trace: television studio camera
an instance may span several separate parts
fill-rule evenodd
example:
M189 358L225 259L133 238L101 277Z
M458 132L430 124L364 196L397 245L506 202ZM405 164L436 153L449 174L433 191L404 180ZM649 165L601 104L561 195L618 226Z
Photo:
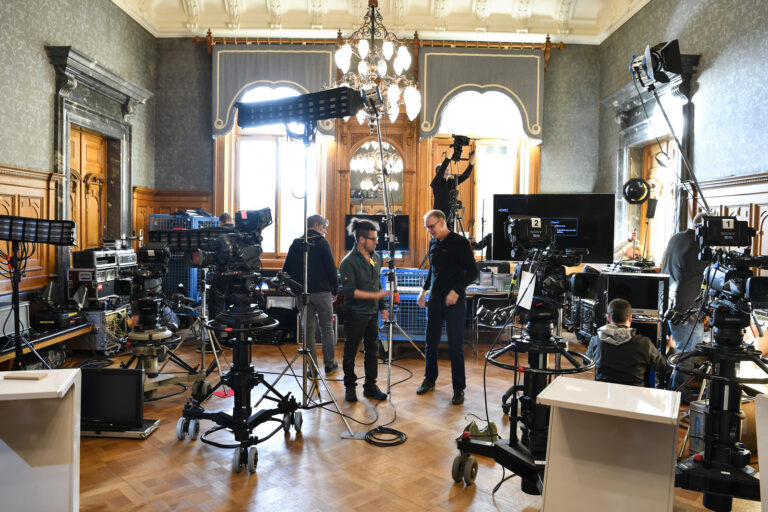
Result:
M568 280L565 267L579 265L587 249L555 249L555 229L549 220L537 218L516 218L509 216L505 231L513 247L512 260L523 261L515 267L515 280L520 283L519 294L525 296L528 286L533 286L533 297L529 310L517 310L521 306L513 305L493 310L481 308L477 312L478 320L488 325L504 328L518 317L524 328L524 335L512 335L509 345L498 349L491 348L486 357L489 364L514 372L513 384L503 396L503 408L510 418L510 437L493 442L471 440L467 432L456 442L461 453L454 460L452 475L457 482L463 478L468 484L473 481L478 462L469 456L470 452L494 458L498 462L521 477L521 489L528 494L541 494L542 488L549 419L549 407L537 403L537 397L552 380L559 375L580 373L593 368L595 363L584 354L568 350L567 342L552 333L553 323L558 322L565 294L569 288L577 295L584 294L595 279L589 274L576 274ZM502 361L500 357L510 352L514 354L513 364ZM524 367L519 363L519 353L527 353L528 366ZM533 281L523 280L523 271L532 274ZM517 432L517 424L521 423L521 437ZM563 358L570 364L563 366Z
M251 344L260 333L277 328L280 323L264 313L264 298L262 293L261 256L261 231L272 223L271 209L267 208L260 210L239 211L235 213L235 229L213 228L182 231L150 231L150 240L167 242L171 249L187 252L188 262L199 268L212 268L214 274L211 293L222 309L203 326L221 337L229 338L232 348L232 367L202 400L189 397L177 425L177 439L182 440L188 435L192 441L199 436L199 420L207 419L217 424L200 436L202 442L220 448L235 448L230 469L239 474L244 464L250 473L255 472L258 456L256 445L268 439L282 428L287 432L292 424L297 433L301 430L302 419L296 400L290 393L283 395L265 380L264 375L255 371L251 363ZM201 404L223 384L234 390L234 405L231 415L222 411L206 412ZM277 398L270 397L276 404L274 408L261 410L252 415L251 390L261 383ZM258 425L268 421L275 421L280 424L269 434L262 438L251 434ZM234 443L224 443L210 438L214 433L226 429L234 435ZM287 275L268 283L274 286L295 285Z
M178 326L178 320L166 303L162 287L163 276L167 273L171 254L166 243L150 242L140 248L136 255L137 265L122 270L119 279L115 281L115 291L118 296L129 297L132 311L131 328L126 337L125 345L132 350L129 360L121 364L121 368L130 368L135 362L135 368L144 370L146 375L144 386L145 398L149 400L163 398L184 392L187 388L184 383L201 381L205 376L175 354L171 345L179 339L176 333ZM158 364L170 360L187 372L164 374ZM158 396L158 388L176 384L183 389L169 395Z
M751 362L768 375L768 367L759 351L743 342L742 331L749 326L753 308L768 308L768 277L755 276L752 269L768 269L768 256L751 256L749 247L756 232L748 224L733 217L704 216L702 225L697 227L695 236L700 248L700 259L711 262L704 272L703 286L705 290L703 306L711 318L713 343L699 343L692 351L671 356L670 362L679 372L701 379L706 383L706 408L704 414L704 450L677 464L675 480L676 486L703 493L703 503L706 508L717 511L730 511L733 497L751 500L760 500L759 480L754 477L755 470L749 465L751 453L741 443L741 423L744 417L741 407L742 383L768 384L768 378L743 378L738 375L740 361ZM687 368L681 364L685 359L705 357L713 371L705 372L698 368ZM727 251L721 247L748 247L742 251Z
M463 151L464 146L468 146L470 143L470 139L468 136L458 135L452 134L453 139L453 143L448 146L454 149L453 155L451 160L455 162L460 162Z

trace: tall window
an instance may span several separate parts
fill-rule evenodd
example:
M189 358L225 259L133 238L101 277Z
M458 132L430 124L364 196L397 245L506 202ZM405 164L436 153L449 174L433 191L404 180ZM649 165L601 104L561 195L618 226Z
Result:
M274 223L262 231L263 240L262 246L265 253L286 253L293 240L304 232L304 212L303 205L305 192L307 198L307 215L318 213L320 204L320 184L323 174L324 152L321 142L306 147L302 141L288 138L283 124L240 129L237 135L235 180L236 186L235 201L238 210L271 208ZM285 87L273 88L257 87L245 94L242 102L266 101L299 95L298 91ZM290 125L289 130L301 134L302 125ZM305 191L305 167L307 187Z
M538 180L538 174L533 172L528 157L530 147L540 142L528 138L523 131L520 111L513 101L506 95L496 91L483 92L470 91L457 94L446 106L441 118L439 133L467 135L476 140L476 169L473 173L474 177L475 210L473 235L479 239L493 229L493 194L529 193L535 190L532 180Z

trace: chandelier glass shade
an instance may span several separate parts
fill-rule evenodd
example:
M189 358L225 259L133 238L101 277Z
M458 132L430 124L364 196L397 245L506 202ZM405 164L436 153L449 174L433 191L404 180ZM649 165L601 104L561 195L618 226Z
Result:
M368 10L364 16L363 25L347 39L342 39L339 31L339 47L335 54L335 62L342 74L334 86L349 86L356 90L372 92L378 84L382 97L382 107L393 124L399 115L401 103L405 105L408 118L412 121L418 116L421 106L421 94L413 81L406 73L411 67L412 57L405 44L384 26L377 0L369 0ZM363 109L356 117L361 124L367 119L368 115Z
M350 170L354 172L359 172L365 174L381 174L380 155L378 143L372 141L363 144L354 153L350 163ZM403 171L403 161L399 153L394 147L387 143L383 142L384 165L389 174L401 174Z

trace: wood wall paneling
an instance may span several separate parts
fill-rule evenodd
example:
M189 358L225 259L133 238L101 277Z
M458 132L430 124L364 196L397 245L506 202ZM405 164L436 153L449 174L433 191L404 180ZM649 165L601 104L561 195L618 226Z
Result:
M45 219L55 219L56 189L62 182L62 176L51 173L1 166L0 168L0 214ZM34 252L27 262L26 271L20 284L20 291L37 289L46 285L50 279L55 278L54 247L49 245L36 244ZM0 294L11 293L11 284L9 279L0 279ZM0 242L0 247L7 255L10 250L10 242Z

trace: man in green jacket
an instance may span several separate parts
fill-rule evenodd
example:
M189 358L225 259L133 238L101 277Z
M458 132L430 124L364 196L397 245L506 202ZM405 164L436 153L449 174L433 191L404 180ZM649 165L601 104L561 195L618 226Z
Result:
M357 402L356 388L355 359L361 340L363 341L365 378L363 389L364 396L378 400L385 400L387 395L377 387L378 315L380 311L383 320L388 319L388 312L385 308L384 298L390 294L381 288L381 259L375 251L378 240L378 227L370 221L354 219L347 229L355 235L356 246L345 256L340 265L341 280L345 304L345 342L343 358L343 367L346 402Z

